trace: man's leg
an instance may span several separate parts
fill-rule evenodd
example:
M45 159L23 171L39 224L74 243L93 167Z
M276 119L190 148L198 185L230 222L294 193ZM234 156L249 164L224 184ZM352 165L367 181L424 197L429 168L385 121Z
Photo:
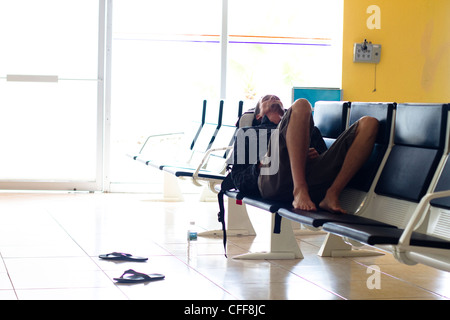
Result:
M344 188L369 157L373 149L378 130L379 124L377 119L370 117L362 117L359 121L354 140L349 149L346 155L340 171L331 186L327 191L324 199L320 202L319 207L325 210L333 212L340 212L345 213L345 210L342 209L339 202L339 196Z
M308 151L309 149L310 137L311 105L306 99L299 99L291 106L292 112L286 134L286 143L289 155L293 184L293 194L294 198L293 203L294 208L305 210L316 210L316 206L311 200L306 182L305 171Z

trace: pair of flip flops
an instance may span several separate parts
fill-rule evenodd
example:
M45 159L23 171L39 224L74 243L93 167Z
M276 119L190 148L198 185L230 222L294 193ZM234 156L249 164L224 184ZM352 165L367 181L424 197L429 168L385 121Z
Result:
M112 278L116 281L120 283L134 283L154 281L158 280L162 280L166 277L164 275L156 273L148 274L138 272L132 269L128 269L118 278ZM124 261L143 262L148 260L148 258L134 256L130 254L126 253L116 252L111 253L99 255L99 258L106 260L120 261Z

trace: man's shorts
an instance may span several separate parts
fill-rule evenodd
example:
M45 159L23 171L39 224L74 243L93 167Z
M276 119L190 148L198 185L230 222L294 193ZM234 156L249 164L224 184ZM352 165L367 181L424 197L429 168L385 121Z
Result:
M324 197L328 188L329 188L335 179L341 168L348 150L353 142L356 132L358 121L341 134L328 150L322 153L318 158L307 161L306 168L306 179L311 199L317 205ZM264 175L260 174L258 180L258 187L263 198L285 201L293 201L293 183L289 158L286 142L286 135L291 113L291 109L289 109L278 126L279 132L279 168L276 173L269 175ZM311 116L310 126L311 132L314 127L314 123ZM268 147L270 152L271 146Z

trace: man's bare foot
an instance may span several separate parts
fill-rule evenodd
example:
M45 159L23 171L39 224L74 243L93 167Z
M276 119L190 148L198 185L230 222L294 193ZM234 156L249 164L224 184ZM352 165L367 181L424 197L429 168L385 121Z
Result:
M299 209L307 211L317 211L316 205L311 200L308 191L304 192L298 192L294 193L294 199L292 204L295 209Z
M327 194L323 200L319 203L319 207L324 210L334 213L342 213L346 215L347 211L343 209L340 205L338 198L339 197L329 196L327 192Z

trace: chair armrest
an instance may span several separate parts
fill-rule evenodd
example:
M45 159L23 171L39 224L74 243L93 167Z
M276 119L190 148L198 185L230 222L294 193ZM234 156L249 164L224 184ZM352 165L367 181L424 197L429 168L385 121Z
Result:
M411 236L415 228L421 219L424 218L427 213L429 206L431 200L438 198L446 197L450 196L450 190L443 191L436 192L428 193L424 196L422 198L415 210L413 214L401 236L398 244L399 248L406 247L410 245Z
M172 132L174 133L157 134L148 136L143 145L139 151L139 154L141 154L147 143L147 142L153 138L165 137L178 135L182 135L185 133L183 132Z
M225 150L229 150L233 149L233 146L227 146L229 147L214 148L207 150L201 161L194 172L192 177L193 181L193 183L197 185L198 187L201 184L196 181L199 180L198 174L201 169L208 160L211 153L213 152Z

